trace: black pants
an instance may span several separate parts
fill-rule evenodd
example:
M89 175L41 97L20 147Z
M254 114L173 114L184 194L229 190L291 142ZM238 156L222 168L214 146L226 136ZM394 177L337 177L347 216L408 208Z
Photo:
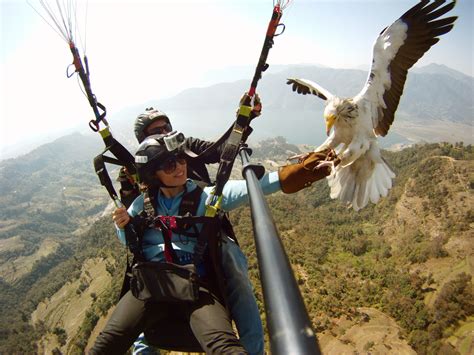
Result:
M198 301L194 303L183 303L169 304L141 301L135 298L129 290L121 299L104 329L98 336L94 345L89 354L123 354L128 350L140 333L161 320L168 318L173 319L181 317L188 321L192 331L202 347L207 354L247 354L240 344L232 328L231 320L224 306L209 293L200 291L200 296Z

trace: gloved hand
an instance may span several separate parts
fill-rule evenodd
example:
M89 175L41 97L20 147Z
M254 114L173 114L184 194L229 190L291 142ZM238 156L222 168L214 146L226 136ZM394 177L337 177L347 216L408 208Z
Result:
M328 148L322 151L310 153L297 163L283 166L278 170L281 188L284 193L293 193L311 185L312 183L330 175L332 168L336 166L340 163L340 159L332 149Z
M249 116L251 120L252 119L261 115L262 105L261 100L258 94L256 92L253 98L253 102L250 102L251 98L249 97L247 92L245 93L244 93L239 101L239 108L238 108L236 113L238 114L241 105L253 106L250 114Z

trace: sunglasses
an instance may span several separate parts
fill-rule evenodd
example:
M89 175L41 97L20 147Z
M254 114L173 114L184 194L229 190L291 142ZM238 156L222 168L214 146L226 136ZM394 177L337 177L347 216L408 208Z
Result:
M174 158L170 158L158 166L158 170L162 170L167 174L172 174L176 170L178 162L181 166L186 164L186 159L182 157L172 157Z
M170 133L172 129L172 128L171 124L167 123L167 124L149 129L146 130L147 136L149 136L159 134L163 134Z

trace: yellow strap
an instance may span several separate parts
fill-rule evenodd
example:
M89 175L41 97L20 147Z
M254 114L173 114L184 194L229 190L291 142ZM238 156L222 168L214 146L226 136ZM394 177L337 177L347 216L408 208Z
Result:
M206 205L206 209L205 214L206 217L214 217L221 208L222 198L222 194L220 197L219 195L217 202L216 201L215 205Z
M241 105L239 109L239 110L238 114L247 117L249 117L252 110L252 108L251 106Z
M100 134L103 139L104 139L109 136L111 135L110 131L108 126L105 127L99 131Z

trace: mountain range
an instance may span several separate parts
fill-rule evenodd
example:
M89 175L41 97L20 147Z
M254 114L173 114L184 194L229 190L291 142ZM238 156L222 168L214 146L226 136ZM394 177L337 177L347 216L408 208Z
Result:
M442 65L433 64L416 70L409 74L393 126L386 137L381 140L381 145L386 148L406 145L418 142L436 142L440 141L473 143L474 91L474 78L468 76ZM308 65L279 66L262 78L258 87L263 103L263 114L251 124L254 130L249 142L256 142L260 140L277 136L284 136L290 143L318 145L326 139L323 115L324 102L315 96L304 96L295 94L285 83L287 78L296 77L309 79L316 82L330 91L341 96L354 96L361 90L367 77L367 71L352 69L337 69ZM147 101L141 107L135 106L123 111L111 120L116 132L133 144L131 134L134 117L146 107L152 106L166 112L172 120L174 127L188 135L209 139L216 139L231 123L238 104L238 100L248 87L247 79L216 84L207 87L186 89L174 97Z
M402 98L391 129L386 137L379 141L384 148L404 146L418 142L437 142L441 141L473 143L474 93L474 78L442 65L431 64L424 67L412 69L409 73ZM263 114L253 122L254 132L250 138L250 142L257 142L263 139L279 136L285 137L290 143L320 145L326 138L322 113L324 106L323 101L314 96L304 96L295 94L285 83L287 78L296 77L309 79L316 82L335 94L342 96L354 96L361 90L367 77L367 71L356 69L337 69L313 65L271 65L257 86L263 102ZM154 98L140 105L133 105L117 112L110 112L108 118L115 135L132 149L136 146L133 136L133 123L137 115L147 107L153 106L166 112L172 120L174 127L187 135L211 140L217 138L232 122L241 96L248 88L250 79L241 79L252 74L251 66L230 68L211 74L214 83L219 76L222 81L205 87L183 89L181 93L169 98ZM20 146L2 154L6 158L30 151L31 146L23 142Z

